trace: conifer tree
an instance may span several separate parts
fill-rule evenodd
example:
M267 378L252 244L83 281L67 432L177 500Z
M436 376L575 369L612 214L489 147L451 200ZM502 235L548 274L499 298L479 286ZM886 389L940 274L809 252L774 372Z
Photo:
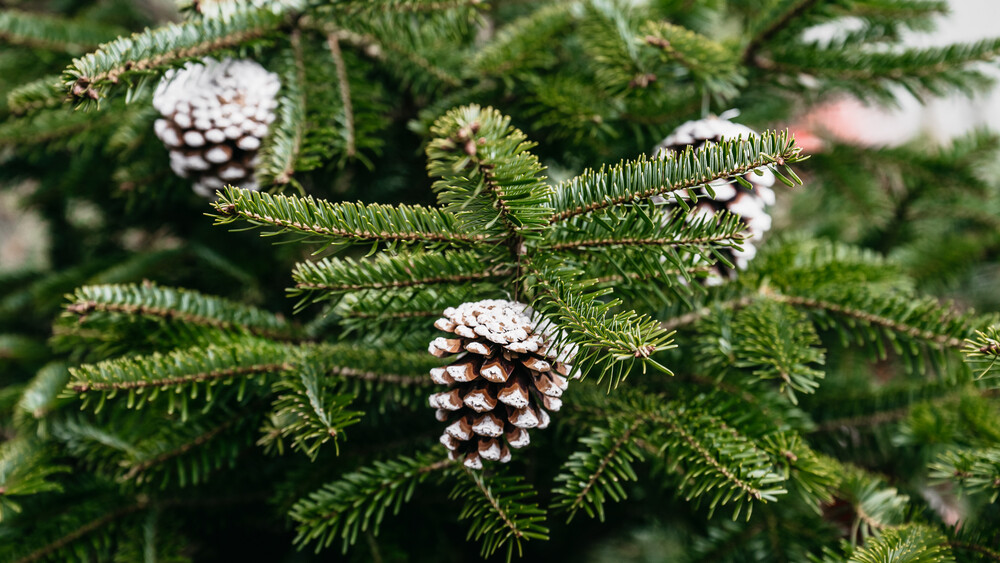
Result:
M0 187L17 192L46 221L48 263L0 275L0 560L314 560L421 560L609 558L617 545L678 561L1000 561L999 318L971 310L1000 306L991 292L1000 194L985 167L996 155L996 137L982 132L938 151L917 145L881 150L836 144L809 159L786 131L768 127L838 92L877 102L977 91L989 83L979 64L996 62L1000 40L925 49L902 47L903 32L928 29L948 5L934 0L579 1L575 2L196 0L174 10L166 3L81 0L21 3L0 13L2 103ZM280 82L272 114L267 96L247 129L224 135L234 110L207 117L153 99L191 68L210 76L213 66L263 68L259 84ZM206 140L247 150L238 163L254 177L204 198ZM714 137L690 122L659 153L653 148L680 125L732 108L760 134ZM764 193L775 178L776 207L792 212L762 240L739 195ZM858 25L829 42L808 41L803 31L851 16Z

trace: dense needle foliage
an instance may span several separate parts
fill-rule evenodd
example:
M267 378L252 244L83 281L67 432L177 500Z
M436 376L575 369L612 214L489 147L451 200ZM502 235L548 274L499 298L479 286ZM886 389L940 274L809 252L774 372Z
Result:
M978 91L990 83L982 68L1000 56L1000 39L921 50L900 45L904 33L928 30L948 6L937 0L684 0L616 1L234 0L49 0L6 3L0 18L0 188L44 224L43 252L27 268L0 271L0 561L374 560L461 561L482 557L569 560L960 562L1000 561L1000 330L997 298L1000 192L989 168L997 156L997 137L983 131L943 148L914 145L876 149L827 140L822 153L806 155L785 127L810 107L846 93L876 103ZM481 299L511 299L530 304L580 350L562 409L510 463L474 471L448 460L430 407L433 322L446 307ZM167 151L153 133L152 90L166 71L205 56L251 58L281 77L279 103L256 170L260 193L229 186L207 203L170 171ZM751 241L736 215L698 216L692 206L701 186L767 168L779 179L776 228L737 280L705 288L709 266ZM656 160L648 152L678 124L732 108L761 133ZM849 17L855 23L828 41L807 40L804 31Z

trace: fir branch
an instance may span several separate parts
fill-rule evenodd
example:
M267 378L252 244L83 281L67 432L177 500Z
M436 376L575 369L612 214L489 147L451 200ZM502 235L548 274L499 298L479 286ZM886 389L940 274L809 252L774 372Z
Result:
M81 383L72 384L71 388L74 392L83 393L90 391L109 391L138 389L150 387L158 387L162 388L180 386L195 383L211 382L221 379L230 379L235 377L289 370L292 365L285 363L279 364L268 364L233 367L213 371L159 379L138 381L116 382ZM74 368L73 374L80 380L81 368ZM81 366L86 368L91 366Z
M899 334L905 335L917 340L931 343L943 347L959 349L964 345L963 339L952 334L957 331L963 331L962 321L939 309L935 311L931 309L931 303L925 301L919 304L924 307L916 308L912 299L900 300L887 300L880 303L873 299L875 307L881 305L891 307L891 312L901 312L906 320L895 319L883 314L873 313L859 308L814 298L772 294L768 298L795 306L825 311L859 321L869 325L879 326ZM924 325L944 328L947 330L934 330L911 324L910 319ZM927 316L936 314L937 318L931 319Z
M595 291L612 289L622 301L633 308L646 307L653 310L661 308L664 304L682 302L687 303L694 292L691 281L713 270L716 258L710 249L694 248L692 253L686 250L676 251L671 247L651 252L648 247L593 247L586 252L576 253L563 253L556 255L566 268L575 268L579 270L578 279L590 279Z
M621 286L622 282L657 280L669 280L674 277L679 278L685 278L700 273L706 273L714 270L713 266L704 265L690 268L671 270L673 269L666 269L662 272L654 272L646 274L638 273L618 274L594 278L595 283L599 285L607 284L622 290ZM669 322L663 322L660 326L669 331L676 330L677 326L670 326ZM682 321L681 325L688 324L694 321Z
M472 61L473 66L479 74L499 77L503 79L519 72L526 72L538 67L545 68L554 62L555 56L549 47L556 36L567 30L574 20L570 3L555 3L550 5L543 6L503 26L492 40L477 50Z
M856 48L831 48L802 46L774 51L767 59L757 57L756 64L767 71L793 75L808 74L824 80L828 87L838 87L849 91L892 100L893 96L888 86L898 83L919 99L926 93L939 96L955 89L970 95L977 89L989 84L990 80L979 71L971 67L972 63L993 61L1000 53L1000 38L969 44L959 44L942 47L903 50L896 52L866 51Z
M431 131L435 138L427 147L429 176L442 178L433 184L443 208L453 213L467 231L489 233L496 237L511 236L527 236L543 227L551 210L545 205L550 191L540 175L543 169L537 158L528 151L534 146L521 131L510 126L510 119L494 109L470 105L450 111L432 126Z
M16 417L23 416L30 416L36 420L45 417L56 405L58 396L65 387L71 376L66 365L60 362L53 362L40 369L35 376L25 387L18 402Z
M26 361L45 358L46 347L40 339L19 334L6 334L0 333L0 360L17 360Z
M939 481L954 481L963 490L986 493L991 503L995 502L1000 496L1000 448L984 448L980 449L955 449L940 453L929 466L931 477Z
M343 551L356 542L360 533L369 531L376 536L387 511L397 514L402 504L410 500L416 487L434 473L455 468L455 462L444 459L436 451L420 453L413 457L402 456L388 461L378 461L329 483L298 501L289 512L289 516L296 522L297 534L294 541L300 548L315 542L317 552L331 545L335 540L340 539Z
M909 503L909 497L900 493L896 488L887 487L882 479L858 467L827 458L827 463L839 470L841 479L836 489L835 497L849 504L854 514L854 521L849 537L864 539L884 531L896 528L903 524Z
M293 3L280 3L285 13L269 7L257 8L245 5L224 17L190 21L178 24L171 24L128 37L122 37L104 45L96 51L76 60L64 73L64 87L72 97L82 101L88 99L99 100L107 96L110 90L121 83L132 85L135 75L147 75L188 59L197 58L219 50L234 47L265 36L279 29L285 22L286 13L294 9Z
M133 537L137 529L128 524L119 524L118 521L136 513L146 511L148 515L172 508L216 508L229 505L262 502L266 496L258 494L243 494L228 497L170 498L153 498L146 494L123 496L107 494L107 491L90 489L82 491L90 502L79 502L79 497L62 498L60 504L53 505L53 512L45 515L43 525L34 525L24 522L12 531L31 530L30 537L25 537L14 550L5 551L5 555L11 555L10 561L17 562L85 560L103 556L108 553L100 548L110 543ZM136 556L123 549L115 554L131 562ZM77 542L90 536L87 542Z
M340 344L323 344L304 350L306 356L300 361L320 368L330 379L355 380L369 384L373 387L420 387L434 384L426 374L429 370L440 365L440 360L423 352L410 352L368 348L356 343L344 343Z
M120 117L112 111L106 111L97 116L81 112L75 112L65 107L44 108L25 117L9 119L0 124L0 146L45 146L50 150L73 146L88 136L107 129L119 123Z
M600 85L600 89L615 96L620 96L632 90L646 88L658 78L651 71L652 57L649 51L641 49L641 42L637 40L639 20L652 16L640 7L609 3L592 2L584 4L583 17L579 23L580 32L586 39L582 46L587 55L587 63L592 69L594 80Z
M771 4L770 9L760 13L749 26L753 31L751 37L744 50L742 58L745 64L752 63L758 51L767 43L791 25L794 20L811 9L819 0L783 0Z
M441 313L438 309L430 310L425 309L423 310L412 310L371 313L367 313L362 311L352 311L343 313L344 317L360 319L381 319L385 320L440 317Z
M656 321L633 311L612 313L621 301L600 302L597 298L611 290L592 291L587 285L567 283L557 270L531 268L530 272L537 284L538 296L532 307L554 320L556 326L566 333L555 336L553 345L557 347L572 345L579 348L575 361L584 375L596 367L599 371L598 381L609 375L609 387L616 387L624 380L636 360L644 366L649 365L668 375L672 372L651 358L654 353L674 347L670 334L660 328Z
M685 429L683 423L672 414L656 418L656 421L662 424L673 434L679 437L683 442L682 446L691 453L676 452L672 457L674 464L683 461L690 461L697 465L704 465L703 469L686 472L681 487L694 489L687 494L689 500L715 487L706 485L704 481L698 483L694 482L706 469L715 473L722 478L731 490L726 495L713 500L711 508L720 500L722 504L735 500L738 504L735 513L737 518L741 510L740 499L764 500L766 496L770 500L777 500L775 495L785 492L781 489L764 491L731 470L713 453L713 449L720 450L723 444L703 441ZM715 420L709 424L718 425ZM776 480L773 475L770 480Z
M355 333L366 338L392 341L394 345L404 349L425 348L427 341L434 338L433 320L441 316L445 304L460 303L493 297L496 293L496 286L489 284L439 284L387 290L347 293L332 310L346 334Z
M190 8L196 13L202 16L204 21L219 19L228 19L238 16L245 7L241 0L189 0ZM290 8L299 9L303 7L302 0L253 0L252 7L260 9L266 9L277 12L285 11Z
M786 439L765 421L760 421L761 410L757 408L747 409L744 400L713 393L669 401L661 395L623 390L609 397L595 394L591 398L599 402L592 407L600 417L617 416L626 411L644 424L634 440L637 445L662 462L661 467L679 476L678 492L697 505L708 500L710 513L720 506L734 504L734 519L744 512L750 519L750 511L755 503L774 501L787 492L783 485L790 484L788 474L790 457L787 452L797 447ZM828 477L818 475L809 477L813 483L826 482ZM577 402L584 397L576 395ZM751 439L750 432L758 436Z
M289 37L290 47L281 60L284 64L281 83L283 94L278 98L277 121L271 127L259 152L261 162L256 168L255 172L261 185L285 185L294 181L295 165L301 149L305 132L306 78L301 41L301 31L295 28Z
M889 19L902 20L908 23L913 19L920 23L922 18L948 14L949 9L946 0L894 0L887 2L880 0L856 0L848 9L847 13L856 14L860 17L875 19Z
M931 411L949 412L955 410L960 398L969 392L968 375L958 372L947 380L936 379L916 384L910 382L885 384L869 389L852 388L838 391L828 390L824 396L823 409L814 409L812 417L816 426L809 431L828 432L840 429L863 428L896 422L905 419L914 411L914 406L922 406Z
M422 376L418 377L410 375L404 375L360 370L348 367L334 367L329 369L329 374L338 377L361 380L366 382L384 385L413 386L430 386L434 384L430 379Z
M67 313L78 316L83 323L90 314L103 313L152 317L171 322L186 323L228 330L245 330L258 335L279 339L293 339L298 337L299 329L279 316L245 305L187 290L161 287L151 283L140 284L85 286L77 289L72 295L70 304L66 306Z
M331 440L339 454L339 442L345 427L358 423L363 412L347 410L355 398L352 394L339 393L328 381L328 369L305 358L297 364L297 373L277 381L274 387L277 394L273 404L274 417L281 422L280 432L283 437L291 437L293 448L306 454L311 460L315 460L321 446ZM338 375L344 375L343 370Z
M583 214L640 201L654 196L688 191L711 182L744 174L758 168L767 167L776 171L777 166L785 166L803 160L799 150L787 133L764 132L761 136L746 140L727 140L702 147L696 151L689 149L672 158L650 159L643 157L633 161L624 161L613 167L586 171L581 175L559 184L549 201L555 212L548 220L551 225Z
M148 483L158 476L163 487L175 478L181 487L202 482L213 472L225 466L232 466L240 452L252 443L260 417L257 411L260 401L235 412L220 404L209 413L201 413L186 420L142 419L143 415L135 411L121 410L111 411L107 419L99 423L88 421L78 417L67 417L52 423L52 435L66 446L67 450L100 473L115 477L120 483L132 482L139 486Z
M362 1L344 3L340 9L347 13L358 13L370 11L376 13L388 11L403 13L443 11L463 7L478 7L483 0L364 0Z
M813 315L821 326L838 326L845 341L857 334L855 327L858 323L883 329L893 342L899 335L915 343L953 349L960 348L972 322L971 317L953 313L932 299L912 299L907 281L899 282L896 266L871 253L845 246L823 244L808 240L792 240L767 251L751 266L768 279L769 285L761 287L756 295L738 297L720 304L723 309L747 307L761 298L813 310ZM699 321L711 312L712 308L704 307L663 323L665 328L672 329ZM864 333L883 351L883 344L870 333Z
M49 480L50 476L69 471L69 467L57 464L52 458L49 450L45 444L29 438L18 438L0 443L0 522L21 510L21 505L14 499L54 491L62 491L62 487L59 483Z
M43 560L56 553L80 539L95 531L103 528L112 522L147 508L148 500L141 499L135 504L123 507L107 513L80 526L68 533L49 543L45 546L15 560L14 563L30 563Z
M608 238L596 239L588 239L556 243L549 247L552 252L566 251L584 251L590 248L609 246L696 247L713 245L724 246L728 247L743 241L745 236L738 233L743 227L738 225L734 232L725 232L703 236L636 238L627 237L617 238L612 234ZM730 223L737 224L739 220L730 215L725 217Z
M734 367L752 369L754 375L764 380L776 378L781 381L781 390L793 404L797 404L796 391L806 394L814 394L825 374L814 366L825 364L825 352L819 348L820 340L812 324L804 314L787 305L783 306L773 302L758 302L738 314L734 322L733 345L735 358Z
M17 87L11 90L6 97L8 107L13 114L26 114L44 108L49 108L58 106L67 99L59 76L48 76Z
M216 224L230 224L239 219L245 220L256 226L274 228L271 234L293 232L330 244L360 244L385 243L392 247L402 244L414 244L462 246L485 241L488 236L460 231L453 215L442 210L418 206L350 203L332 203L325 200L315 200L311 197L299 198L248 191L229 186L213 205L217 211Z
M1000 357L1000 331L997 326L989 326L984 331L976 330L976 339L968 338L963 349L966 363L977 373L977 379L990 379L998 377L994 370Z
M318 292L311 300L316 301L332 299L341 294L368 290L388 290L431 285L468 283L502 279L513 274L513 270L501 263L489 264L495 259L479 251L458 251L443 253L407 253L396 255L381 253L371 260L356 260L349 258L325 258L317 262L298 263L293 271L294 287L288 291L293 296Z
M179 457L194 449L206 444L239 423L239 418L232 418L221 423L192 437L186 442L176 445L171 449L147 458L127 464L128 470L119 478L124 481L134 480L145 472L155 467L160 466L171 460ZM197 474L193 478L197 483Z
M364 56L378 60L410 88L420 93L437 93L444 88L454 89L462 86L461 69L461 53L452 39L469 34L469 24L474 20L476 12L474 6L434 13L415 18L410 14L383 10L365 13L354 13L328 8L326 15L321 11L316 19L325 21L317 26L323 34L333 34L347 45L354 47Z
M1000 562L1000 551L996 551L987 547L977 545L961 541L951 540L947 542L947 546L961 550L970 551L985 556L991 560Z
M564 485L554 490L553 508L568 511L568 523L582 507L590 517L597 516L600 521L604 521L604 502L606 498L619 502L627 496L620 482L638 480L630 462L644 459L633 435L639 426L645 423L644 419L638 418L628 423L616 420L609 421L609 428L594 428L591 435L581 438L580 443L588 449L573 453L563 466L555 481Z
M696 81L706 92L725 97L732 97L738 94L740 86L746 85L745 79L741 76L738 65L738 56L726 47L704 36L677 25L661 21L648 21L640 28L645 35L643 39L645 43L661 50L663 59L675 62L688 70Z
M846 427L858 428L863 427L879 426L891 422L902 420L910 413L911 407L905 406L890 410L869 414L837 418L824 421L815 427L815 431L820 432L827 432Z
M90 21L76 21L52 16L7 9L0 13L0 42L34 48L75 54L95 47L101 43L109 41L122 34L124 30Z
M946 537L938 531L928 526L911 524L897 528L886 529L877 537L866 543L863 549L856 550L851 556L850 563L890 563L895 562L918 563L956 563Z
M783 293L811 295L819 288L862 286L873 292L911 293L913 289L913 283L905 274L897 261L890 260L872 250L835 242L799 236L786 237L776 240L770 240L761 253L751 264L751 269L760 276L769 280L769 286Z
M483 540L481 553L482 557L489 557L502 547L506 547L508 562L516 547L518 555L522 556L522 542L532 539L548 540L548 529L540 523L545 519L545 511L534 504L535 491L527 484L523 483L523 477L506 475L499 473L487 478L480 472L475 472L463 467L463 472L473 486L466 482L457 483L451 494L451 498L465 501L459 520L471 519L468 539Z
M691 282L690 273L714 264L718 260L728 264L728 259L718 251L724 248L740 248L745 238L745 224L735 215L725 212L707 216L698 215L693 207L664 211L664 207L648 204L608 210L600 215L598 220L589 221L583 216L552 226L546 236L549 245L545 250L562 253L559 260L576 260L580 269L599 276L610 270L626 275L638 275L639 279L657 278L664 286L673 287L679 285L665 273L670 266L681 274L680 279Z
M201 391L210 405L214 386L238 381L240 390L264 374L292 370L290 358L292 351L289 346L256 339L240 339L226 345L209 345L171 351L167 354L154 353L148 356L136 356L108 360L95 364L69 368L72 378L68 389L81 394L85 404L91 400L90 392L96 392L102 406L105 399L113 398L121 391L128 391L128 406L138 408L156 400L162 391L167 393L172 411L176 396L183 402L185 414L187 401L196 398Z
M345 155L349 158L354 157L356 152L355 139L354 116L349 79L346 67L336 34L330 33L327 37L327 43L335 66L338 82L338 89L340 93L344 114L344 126L346 134L346 142Z

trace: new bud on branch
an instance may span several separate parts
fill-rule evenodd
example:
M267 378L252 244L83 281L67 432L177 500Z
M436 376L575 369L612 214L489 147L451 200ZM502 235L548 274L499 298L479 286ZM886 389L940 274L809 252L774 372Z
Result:
M434 322L437 329L454 334L454 338L440 337L431 342L429 352L438 357L457 356L449 366L431 369L431 380L440 385L447 385L448 389L430 396L429 405L437 409L437 420L449 423L439 441L449 449L451 459L463 459L464 466L480 470L483 459L505 463L511 459L510 448L521 448L529 443L528 428L546 428L550 422L548 411L559 411L572 369L570 362L575 354L573 347L556 348L553 344L559 337L547 325L532 318L526 304L503 300L483 300L445 309L443 317Z
M170 152L171 169L181 177L194 179L193 191L205 197L214 197L215 191L229 184L252 190L259 189L253 175L261 142L275 118L276 98L280 85L277 75L267 71L259 64L251 60L226 59L222 62L207 57L203 63L188 63L183 69L167 72L154 94L153 105L165 118L155 121L155 132Z

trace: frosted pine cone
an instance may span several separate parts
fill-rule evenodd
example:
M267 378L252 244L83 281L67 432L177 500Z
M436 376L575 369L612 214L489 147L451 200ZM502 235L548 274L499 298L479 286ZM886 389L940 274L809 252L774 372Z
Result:
M194 191L205 197L213 197L216 190L230 184L253 190L259 189L253 176L258 148L275 118L276 98L280 85L277 75L267 71L255 61L227 59L220 62L207 57L202 63L188 63L183 69L167 72L154 94L153 105L165 118L155 121L155 132L169 149L171 169L181 177L194 179Z
M505 463L510 459L510 448L521 448L529 443L528 428L546 428L551 420L547 411L558 411L562 403L560 398L568 383L567 379L572 369L568 362L576 351L565 347L560 353L551 348L552 331L539 326L526 313L527 305L504 300L484 300L446 309L443 317L434 323L436 328L454 334L454 338L440 337L431 342L429 352L439 358L459 354L449 366L431 370L431 378L435 383L448 386L448 390L430 395L429 404L437 410L437 420L449 423L440 441L449 449L452 460L462 458L465 466L480 470L483 459Z
M693 216L714 216L717 212L726 210L740 217L751 237L742 244L743 250L721 249L738 269L744 269L755 256L762 237L771 227L772 220L766 209L775 203L775 193L772 188L775 182L774 174L765 167L744 174L744 178L754 186L752 190L742 186L734 180L718 180L710 184L715 194L715 198L709 198L706 188L698 188L699 199ZM738 138L749 139L758 136L756 132L745 126L714 116L705 119L687 122L677 128L654 149L654 157L669 158L690 146L697 149L708 143L718 142L723 139L734 140ZM735 279L737 273L717 263L712 274L706 280L706 285L720 285L725 278ZM669 201L661 198L661 202Z

